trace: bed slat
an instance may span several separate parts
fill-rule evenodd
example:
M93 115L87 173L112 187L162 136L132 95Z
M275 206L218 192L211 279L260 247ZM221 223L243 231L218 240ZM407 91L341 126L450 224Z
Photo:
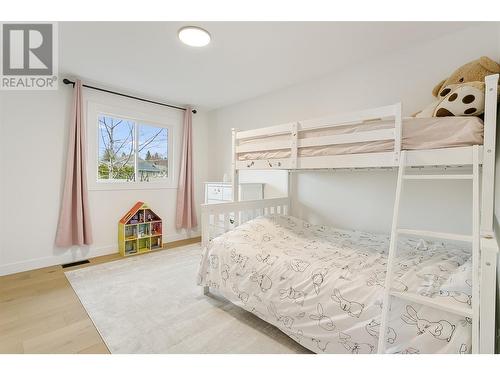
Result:
M299 148L304 147L325 146L330 145L341 144L358 143L382 140L390 140L394 139L394 129L380 129L382 130L365 131L348 134L341 134L337 135L306 138L300 139L298 143Z

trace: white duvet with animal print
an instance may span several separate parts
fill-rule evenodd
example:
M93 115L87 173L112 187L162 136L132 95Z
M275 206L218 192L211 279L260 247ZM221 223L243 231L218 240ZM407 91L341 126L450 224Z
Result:
M387 236L312 225L290 216L272 215L256 218L213 240L203 252L198 281L199 285L208 286L231 301L277 327L305 347L317 353L376 353L379 330L389 240ZM462 306L471 306L471 276L470 249L457 244L427 241L411 238L401 238L398 244L398 256L396 264L394 286L402 292L409 291ZM409 354L424 353L470 353L471 331L471 319L399 300L393 300L387 338L388 352Z

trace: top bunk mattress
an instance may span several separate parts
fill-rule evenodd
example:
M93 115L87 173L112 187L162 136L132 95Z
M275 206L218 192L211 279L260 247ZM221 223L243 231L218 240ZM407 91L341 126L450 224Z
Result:
M483 122L480 118L471 116L461 117L415 118L404 118L402 125L402 149L409 150L435 149L461 147L483 144ZM394 140L382 140L377 141L309 147L298 148L298 157L305 157L384 152L394 151ZM374 121L359 124L303 131L299 132L299 139L345 134L362 133L360 132L394 128L394 121ZM278 159L290 157L290 149L239 153L238 160L242 161L247 160ZM248 144L257 144L264 145L268 142L280 140L288 140L290 135L281 135L241 140L239 145Z

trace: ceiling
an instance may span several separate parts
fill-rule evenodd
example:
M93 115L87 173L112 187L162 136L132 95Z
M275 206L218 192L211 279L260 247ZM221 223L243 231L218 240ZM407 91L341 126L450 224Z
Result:
M314 78L381 54L409 47L473 25L465 22L243 22L63 22L59 24L60 36L60 73L65 76L80 77L86 81L150 98L178 104L190 104L203 109L213 109L225 106ZM206 47L194 48L183 45L177 38L177 31L180 27L193 24L203 27L212 34L212 43Z

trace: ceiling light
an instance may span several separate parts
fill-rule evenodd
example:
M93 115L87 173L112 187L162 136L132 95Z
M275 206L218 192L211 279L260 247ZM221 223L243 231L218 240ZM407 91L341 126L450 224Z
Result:
M209 33L205 30L201 28L193 26L182 27L178 32L178 37L184 44L195 47L202 47L207 45L211 42L211 37Z

